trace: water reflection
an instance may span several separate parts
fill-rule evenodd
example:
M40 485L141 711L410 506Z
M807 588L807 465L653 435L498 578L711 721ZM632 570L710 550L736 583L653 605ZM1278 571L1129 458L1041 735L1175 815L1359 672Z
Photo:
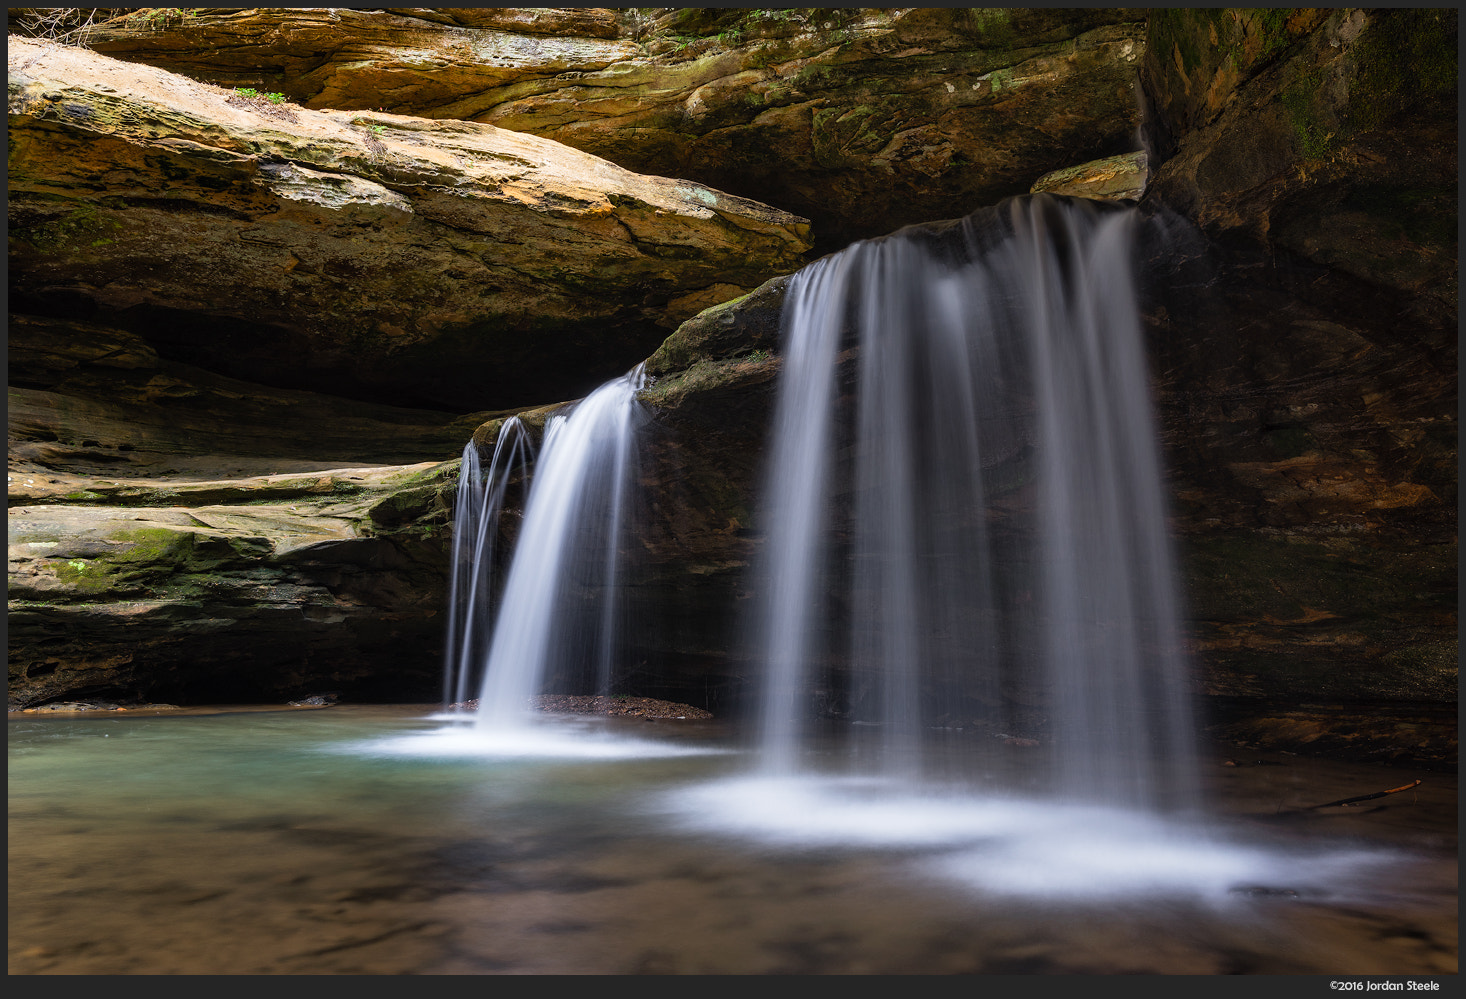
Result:
M827 972L860 973L1057 972L1445 974L1456 971L1455 779L1434 774L1412 795L1346 816L1299 812L1297 807L1392 783L1395 772L1290 761L1287 766L1217 771L1211 795L1221 806L1211 829L1172 827L1122 814L928 793L833 775L769 789L748 778L742 756L725 752L719 729L703 723L605 725L604 743L660 747L674 755L584 759L420 751L456 729L414 711L340 707L322 711L189 717L13 720L10 725L10 912L12 973L162 973Z

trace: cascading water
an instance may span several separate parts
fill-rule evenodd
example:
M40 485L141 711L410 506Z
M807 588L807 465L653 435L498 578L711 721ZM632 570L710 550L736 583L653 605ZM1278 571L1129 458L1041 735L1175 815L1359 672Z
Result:
M524 728L532 721L532 698L554 684L583 689L588 665L599 693L609 693L619 611L617 596L617 552L626 528L627 484L636 474L636 437L644 412L635 395L645 384L641 365L624 376L605 384L564 414L555 414L548 421L485 662L475 726L500 732Z
M844 701L860 773L950 777L927 750L933 730L968 727L1004 736L1029 726L1047 749L1048 793L1066 801L1100 801L1134 807L1183 805L1193 778L1190 703L1130 259L1134 212L1036 195L936 232L923 228L859 244L813 264L792 279L784 312L785 355L765 497L764 608L757 632L768 671L761 712L761 769L772 776L805 773L812 690L829 686L846 663Z
M512 416L500 428L489 468L483 471L477 445L471 441L464 448L455 498L447 636L445 651L443 700L445 708L467 701L473 695L488 648L497 598L494 588L493 568L500 516L512 483L525 481L533 449L523 422Z
M933 876L987 893L1082 902L1154 894L1222 901L1285 876L1291 884L1333 884L1344 870L1378 868L1389 857L1346 852L1307 858L1226 843L1214 820L1197 821L1191 711L1130 257L1135 211L1043 196L1014 200L955 223L910 229L820 260L791 279L784 308L784 354L765 494L758 652L767 669L754 768L672 780L641 803L659 815L653 828L756 840L776 847L900 851L922 880ZM484 642L492 588L484 571L506 482L522 477L527 454L522 425L507 423L486 479L466 453L457 545L474 568L459 572L450 689L458 697L478 661L485 667L476 723L372 744L370 752L605 759L720 754L722 747L624 737L595 724L531 723L534 694L610 689L624 581L619 561L637 458L639 368L548 420L490 641ZM829 726L819 716L843 716L851 725Z
M466 446L457 492L444 698L451 706L464 702L474 677L480 677L476 711L441 717L456 724L407 740L393 751L425 755L597 759L708 755L726 750L615 736L590 720L547 717L537 710L537 694L610 695L622 681L616 670L628 609L621 591L625 541L635 534L638 495L629 487L641 478L639 437L646 411L636 395L647 384L641 365L548 417L536 459L523 421L513 417L502 425L488 473L482 473L476 444ZM522 518L501 586L494 575L495 543L509 490L528 479Z

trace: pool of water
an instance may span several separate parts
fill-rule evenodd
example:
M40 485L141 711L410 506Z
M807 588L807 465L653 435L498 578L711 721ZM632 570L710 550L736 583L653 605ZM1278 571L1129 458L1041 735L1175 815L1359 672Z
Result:
M567 721L542 729L537 745L495 744L416 707L337 707L314 711L235 711L163 716L10 717L10 973L53 973L1065 973L1445 975L1457 972L1456 777L1272 755L1223 767L1224 753L1209 754L1206 816L1169 820L954 788L927 788L842 774L761 778L715 722ZM1419 787L1347 809L1306 807L1410 783Z

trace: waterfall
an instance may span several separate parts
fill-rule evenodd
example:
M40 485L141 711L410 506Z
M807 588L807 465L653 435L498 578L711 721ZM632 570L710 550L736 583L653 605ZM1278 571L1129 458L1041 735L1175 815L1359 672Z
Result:
M863 771L908 778L937 776L950 756L931 752L935 732L964 729L1036 749L1046 762L1048 788L1058 799L1147 807L1183 803L1193 778L1190 700L1131 261L1134 211L1041 195L1012 201L941 229L919 228L864 242L810 265L792 278L783 314L784 357L763 503L762 608L754 630L759 656L767 667L760 712L761 768L773 776L805 772L817 690L849 721L850 753Z
M447 635L445 651L443 700L445 709L469 699L487 652L497 594L493 587L493 568L500 516L512 483L525 481L533 449L521 419L512 416L501 425L488 471L483 471L477 445L471 441L464 448L455 497Z
M682 771L625 809L657 816L654 828L756 840L775 850L899 850L914 871L991 894L1089 902L1154 894L1226 898L1292 875L1298 855L1275 859L1233 843L1200 808L1189 673L1132 262L1138 213L1123 207L1042 195L1013 199L951 223L910 228L818 260L789 279L781 322L783 342L760 510L750 638L763 673L751 768ZM446 697L461 697L478 666L483 672L475 723L392 737L393 754L606 761L726 753L725 738L639 739L614 723L562 718L532 722L536 694L611 692L622 650L637 507L641 457L641 367L547 418L496 614L491 562L507 490L527 477L530 451L524 423L506 421L487 472L468 448L459 487ZM1349 853L1314 868L1326 878L1362 859Z
M758 613L751 630L764 675L757 734L760 773L779 778L811 773L813 744L829 758L828 721L841 720L842 760L857 773L905 781L968 781L1013 746L1028 750L1024 780L1053 800L1146 809L1188 807L1195 782L1190 691L1131 260L1136 213L1120 207L1040 195L1011 201L947 225L916 227L820 259L791 278L783 311L783 357L763 493ZM480 663L479 730L522 730L538 693L611 693L623 613L621 563L637 465L643 375L639 367L548 419L490 638L488 569L506 484L529 456L522 424L506 423L483 486L464 492L480 476L467 453L460 493L450 660L457 699Z
M636 439L644 414L635 394L645 385L641 365L626 375L605 384L577 404L549 418L524 508L524 515L484 663L476 726L501 731L529 724L534 696L554 686L569 694L593 683L599 693L610 693L620 612L617 593L618 551L627 530L628 483L638 476Z

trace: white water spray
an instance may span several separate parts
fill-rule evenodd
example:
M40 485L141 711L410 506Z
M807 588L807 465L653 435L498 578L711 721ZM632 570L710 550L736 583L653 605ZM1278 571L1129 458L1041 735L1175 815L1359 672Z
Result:
M640 365L625 376L606 383L566 413L553 416L547 425L486 661L476 720L478 729L521 730L532 724L532 699L559 676L569 683L591 663L603 694L610 683L617 629L616 566L624 529L626 480L635 472L636 434L644 412L635 395L645 384Z
M511 485L525 481L533 449L521 419L512 417L502 423L488 470L482 470L478 447L472 440L464 448L455 498L448 623L445 657L443 700L445 709L473 696L491 636L496 598L493 569L500 517Z
M806 268L792 279L784 311L785 355L765 498L764 599L757 637L768 669L761 714L761 768L770 775L803 774L817 688L861 726L849 740L858 773L952 779L951 755L928 752L934 729L967 728L1007 737L1027 727L1044 758L1044 793L1069 801L1100 801L1128 807L1185 807L1194 777L1190 705L1130 257L1134 213L1037 195L941 230L912 230L853 246Z

